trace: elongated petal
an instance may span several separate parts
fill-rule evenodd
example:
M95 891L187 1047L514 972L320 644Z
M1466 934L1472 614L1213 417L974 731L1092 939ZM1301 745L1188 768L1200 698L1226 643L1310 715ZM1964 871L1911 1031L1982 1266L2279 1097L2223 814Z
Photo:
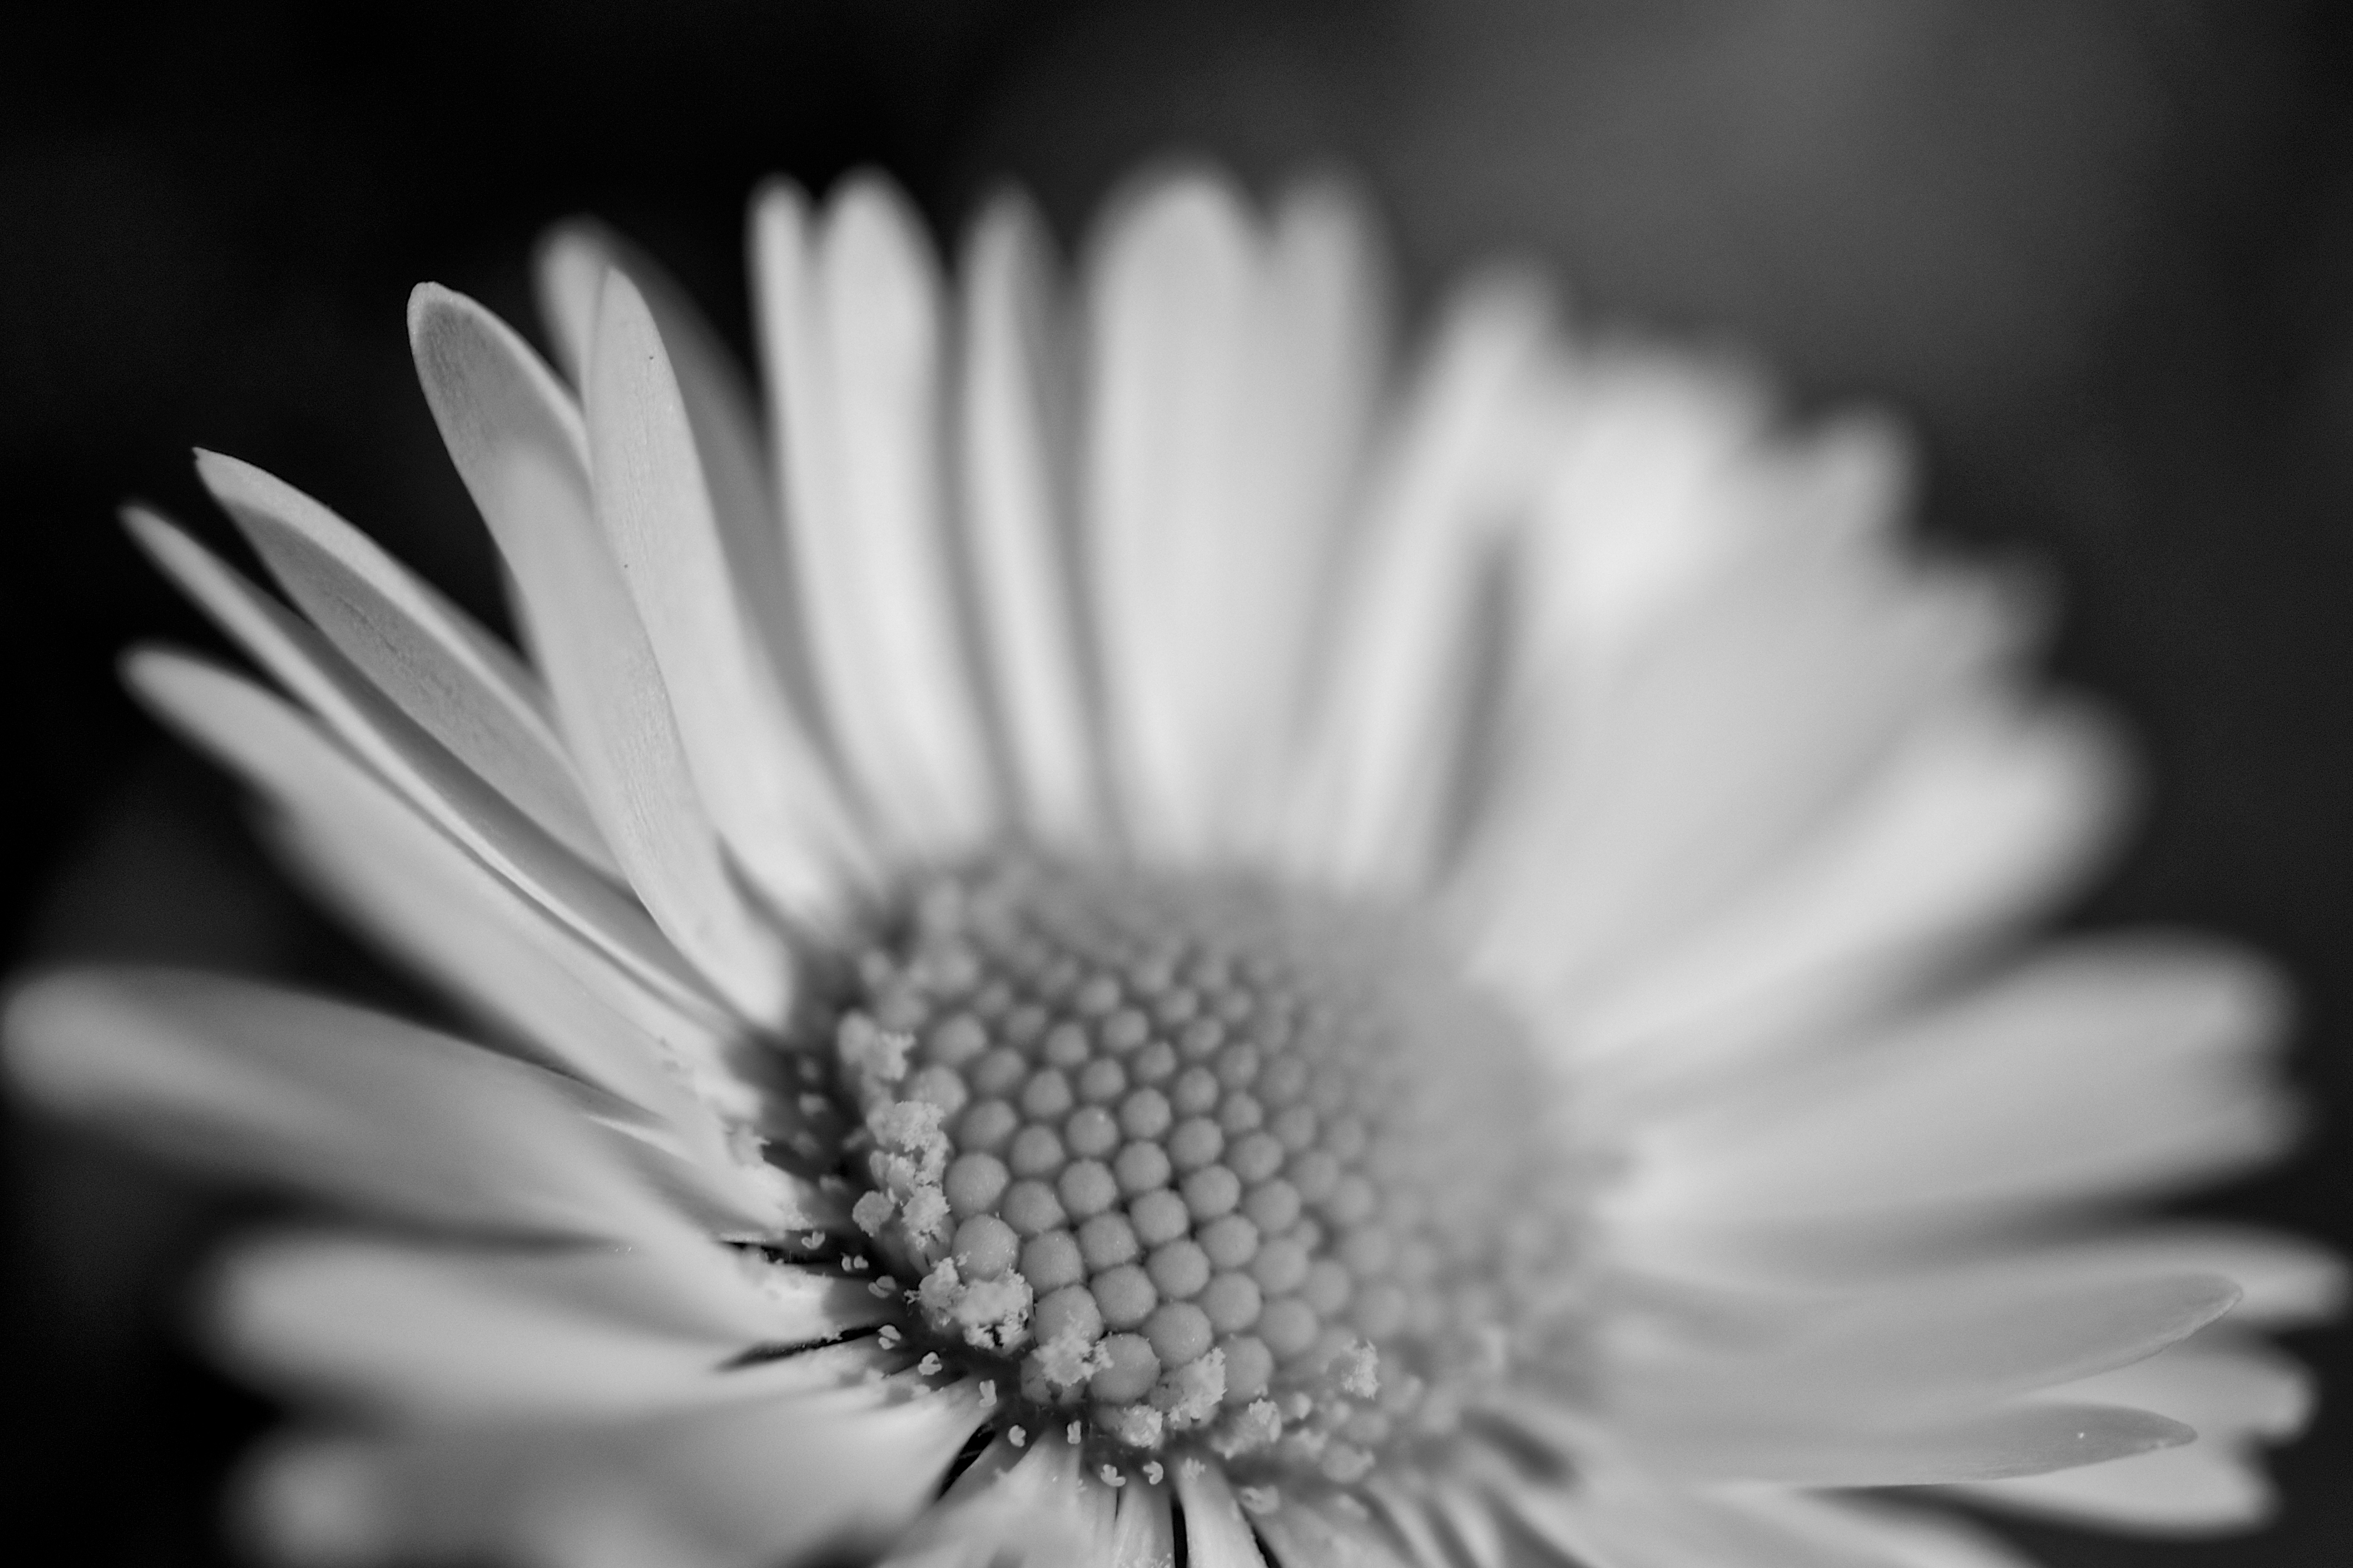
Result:
M1717 1425L1647 1428L1624 1434L1623 1452L1663 1476L1690 1480L1756 1481L1810 1487L1873 1487L1987 1480L2069 1468L2185 1444L2196 1436L2189 1427L2152 1413L2110 1406L2036 1403L1923 1427L1805 1429L1779 1421L1741 1430Z
M1741 1568L2028 1568L2024 1561L1981 1531L1928 1515L1788 1494L1731 1495L1608 1483L1580 1494L1533 1493L1517 1497L1515 1511L1537 1536L1594 1568L1698 1568L1736 1563Z
M623 1146L660 1192L718 1234L768 1236L820 1224L836 1205L812 1185L744 1151L733 1129L756 1122L765 1106L726 1067L725 1037L667 1005L527 905L461 850L401 811L289 815L276 825L280 841L325 899L415 964L427 983L454 991L489 1023L491 1039L597 1090L585 1108L626 1136Z
M142 649L126 661L126 679L137 696L251 783L292 807L343 816L359 810L379 819L392 790L300 713L244 679L181 655ZM527 896L643 982L693 1005L710 1006L706 989L631 900L543 841L518 832L500 841L501 859L522 874L509 879Z
M196 464L206 487L231 514L288 595L344 657L406 715L570 849L603 870L618 873L591 816L575 770L549 718L547 696L536 679L495 638L333 512L259 468L215 453L198 452Z
M1403 1568L1405 1559L1370 1525L1339 1511L1302 1501L1288 1501L1257 1519L1257 1527L1281 1568Z
M1291 861L1309 875L1343 885L1409 892L1431 876L1457 838L1482 681L1482 598L1499 563L1494 541L1513 515L1533 433L1524 407L1535 393L1553 325L1543 292L1520 279L1493 279L1458 297L1391 427L1375 447L1363 531L1346 571L1317 686L1320 704L1293 795Z
M679 1510L744 1567L805 1560L871 1561L939 1496L944 1474L986 1415L976 1395L964 1388L913 1394L895 1385L754 1403L719 1417L681 1424L646 1445L640 1465L650 1479L676 1498Z
M860 1286L837 1279L829 1291L768 1300L707 1242L682 1239L649 1254L459 1253L397 1243L294 1237L244 1247L219 1270L214 1338L232 1362L274 1383L417 1419L518 1420L639 1415L672 1405L745 1398L776 1381L765 1366L736 1369L729 1364L754 1344L809 1344L871 1320L875 1304ZM863 1363L843 1363L816 1374L838 1384L857 1379Z
M657 923L736 1005L756 1020L780 1019L789 982L781 944L739 894L686 758L669 696L628 592L595 522L586 437L575 410L550 373L510 330L469 300L427 285L411 298L410 331L421 379L455 461L501 548L520 594L530 643L548 679L568 747L578 764L606 837Z
M2070 1385L2062 1395L2130 1403L2180 1419L2197 1429L2199 1440L2190 1445L2070 1472L1989 1483L1969 1489L1969 1495L2005 1509L2163 1535L2242 1530L2267 1521L2277 1500L2254 1451L2257 1444L2281 1441L2299 1432L2311 1412L2313 1378L2303 1368L2256 1343L2230 1337L2224 1326L2154 1358Z
M549 1079L521 1064L380 1014L229 978L169 971L101 970L66 973L26 986L10 1004L7 1032L16 1071L47 1101L73 1113L104 1120L147 1142L218 1168L433 1225L626 1240L676 1226Z
M1128 1485L1119 1492L1112 1551L1109 1557L1110 1568L1166 1568L1174 1562L1176 1545L1168 1491L1165 1487Z
M1852 1021L1976 948L2002 937L2072 887L2115 837L2126 772L2119 743L2100 716L2066 704L2022 714L2008 698L1967 702L1924 726L1833 825L1753 889L1580 998L1576 1048L1585 1069L1628 1073L1651 1088L1706 1091L1724 1076Z
M716 333L674 280L640 251L594 222L575 221L560 226L543 240L536 259L541 296L568 325L562 333L575 382L586 397L603 290L611 273L626 275L652 315L676 384L729 571L749 616L754 645L776 659L789 687L797 657L788 617L791 599L758 421L748 384Z
M2238 1288L2215 1276L2132 1277L2081 1281L2021 1270L2013 1277L1987 1277L1968 1288L1930 1287L1878 1293L1845 1306L1823 1309L1784 1340L1752 1350L1631 1354L1615 1366L1616 1400L1636 1420L1746 1426L1781 1415L1799 1424L1843 1415L1883 1424L1891 1412L1914 1420L1924 1410L1987 1404L2018 1393L2073 1382L2147 1357L2213 1321L2239 1300Z
M700 1020L664 1002L549 917L446 837L385 797L355 793L341 811L296 807L280 816L273 829L299 870L330 906L339 909L428 983L450 994L534 1058L658 1115L675 1111L681 1088L664 1063L704 1061L716 1054L717 1009Z
M1082 1450L1054 1435L968 1469L885 1563L887 1568L985 1568L1002 1563L1035 1564L1039 1568L1090 1568L1111 1561L1114 1543L1114 1492L1084 1472Z
M1807 845L1919 723L1956 694L1978 687L2025 624L2021 607L1989 581L1905 572L1864 555L1821 561L1795 551L1758 562L1653 634L1641 658L1596 691L1588 672L1574 666L1538 666L1511 725L1494 808L1460 888L1461 919L1483 922L1476 967L1513 985L1592 988Z
M1102 784L1097 721L1089 710L1091 668L1078 606L1072 494L1067 466L1073 459L1072 397L1043 226L1025 200L1008 195L986 208L972 235L963 269L965 347L957 434L965 505L965 524L991 702L1023 822L1051 840L1084 843L1101 832Z
M1259 324L1259 238L1237 193L1208 176L1179 176L1134 198L1125 216L1111 220L1086 281L1091 373L1084 481L1094 618L1120 800L1141 845L1166 855L1206 855L1217 842L1217 817L1251 806L1233 795L1242 763L1232 725L1217 709L1229 666L1266 653L1225 617L1236 576L1252 559L1232 548L1236 534L1264 523L1249 497L1240 429L1250 409L1250 342Z
M824 763L795 719L747 613L675 374L653 315L628 276L609 271L586 387L588 438L595 479L596 512L662 673L684 752L709 811L743 864L775 904L820 917L841 889L840 863L854 854Z
M853 180L814 231L799 192L780 186L763 194L754 214L754 266L785 518L814 663L829 724L849 771L891 840L902 848L930 853L968 847L995 820L997 798L969 662L972 640L945 524L940 283L928 243L902 198L877 180Z
M1263 1568L1264 1561L1221 1468L1195 1457L1178 1459L1172 1467L1176 1500L1182 1514L1188 1560L1199 1568Z
M1995 1208L2087 1197L2222 1170L2276 1150L2292 1128L2288 1110L2263 1067L2263 1048L2277 1037L2285 1008L2279 985L2259 963L2224 949L2181 940L2114 938L2063 947L1870 1042L1831 1053L1661 1131L1620 1200L1628 1224L1690 1225L1723 1232L1769 1222L1910 1223Z
M316 633L180 531L153 514L133 510L126 518L142 546L278 680L309 707L349 749L398 790L420 813L542 904L578 921L597 921L623 902L607 883L509 799L498 794L396 709Z
M617 1426L512 1426L386 1437L319 1434L276 1448L250 1478L248 1510L264 1541L304 1560L352 1563L386 1560L511 1560L602 1567L657 1562L683 1568L753 1568L809 1559L869 1560L936 1495L941 1475L979 1418L971 1398L938 1395L894 1402L887 1390L858 1390L748 1402Z

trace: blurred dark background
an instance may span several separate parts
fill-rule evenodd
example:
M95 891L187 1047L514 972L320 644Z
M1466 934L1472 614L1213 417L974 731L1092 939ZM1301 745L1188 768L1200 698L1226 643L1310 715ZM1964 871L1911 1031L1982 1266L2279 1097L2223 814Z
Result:
M11 962L77 952L192 957L384 991L390 984L269 878L227 790L163 741L117 692L115 650L141 636L209 640L117 532L111 509L132 493L204 519L186 452L197 443L250 458L333 504L480 612L495 616L492 563L414 387L401 320L411 283L439 279L525 321L529 245L550 219L594 209L667 260L742 342L741 205L756 178L779 169L818 186L861 163L887 167L950 232L992 178L1011 174L1039 193L1065 236L1131 159L1176 145L1212 150L1260 182L1332 160L1361 170L1388 212L1416 300L1461 261L1508 247L1556 262L1586 314L1756 350L1804 408L1869 396L1906 410L1926 439L1927 529L1951 540L2044 556L2067 584L2057 669L2130 716L2154 776L2143 833L2073 919L2196 923L2249 940L2294 970L2308 1004L2292 1068L2338 1122L2353 1101L2353 36L2345 8L2283 0L1921 0L1897 5L1770 0L1018 4L1007 0L415 4L15 7L0 26L0 633L12 786L0 856ZM185 1275L227 1212L227 1199L15 1109L9 1111L7 1412L18 1443L5 1529L54 1563L219 1562L215 1498L225 1466L268 1414L177 1346ZM2124 1543L2050 1529L2016 1531L2052 1564L2353 1563L2353 1369L2343 1335L2302 1342L2339 1386L2312 1438L2280 1459L2289 1510L2263 1534L2209 1543ZM2297 1162L2200 1205L2352 1240L2353 1176L2323 1134Z

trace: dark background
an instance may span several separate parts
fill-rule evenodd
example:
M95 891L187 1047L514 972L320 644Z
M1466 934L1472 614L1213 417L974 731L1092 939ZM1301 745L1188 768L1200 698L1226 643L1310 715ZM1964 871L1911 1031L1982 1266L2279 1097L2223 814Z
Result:
M110 514L131 493L204 521L185 449L198 443L251 458L337 507L480 612L495 616L492 563L414 387L401 321L410 284L436 278L527 321L527 249L550 219L593 208L666 259L742 342L741 204L772 170L819 186L860 163L885 166L950 230L995 176L1036 188L1064 234L1134 156L1179 145L1209 149L1259 181L1330 159L1361 170L1390 214L1415 300L1463 259L1514 247L1556 262L1586 314L1753 349L1779 369L1798 406L1885 398L1916 420L1929 461L1925 526L1949 540L2045 557L2067 584L2055 668L2128 715L2151 766L2144 831L2074 920L2195 923L2253 942L2296 973L2307 1004L2291 1068L2340 1122L2353 1096L2353 69L2343 8L2277 2L1714 0L1029 5L979 1L416 4L16 8L0 27L0 616L11 795L0 855L6 952L172 954L387 988L259 865L228 792L164 742L116 691L113 654L134 637L209 639L125 544ZM2 1530L58 1563L210 1563L219 1476L267 1413L174 1347L186 1276L231 1201L18 1110L10 1112L8 1416L23 1445ZM2279 1461L2290 1509L2267 1532L2211 1544L2127 1544L2061 1531L2019 1531L2052 1564L2353 1563L2353 1384L2343 1336L2302 1342L2341 1387L2311 1438ZM2348 1240L2353 1181L2324 1132L2301 1159L2200 1205Z

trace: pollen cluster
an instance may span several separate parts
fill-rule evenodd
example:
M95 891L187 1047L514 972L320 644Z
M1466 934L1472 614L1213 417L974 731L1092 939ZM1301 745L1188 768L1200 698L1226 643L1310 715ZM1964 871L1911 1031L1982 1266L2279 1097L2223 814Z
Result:
M828 1017L839 1093L857 1122L842 1170L860 1191L851 1215L906 1293L909 1344L1001 1379L1012 1407L1060 1421L1080 1414L1097 1437L1143 1454L1197 1440L1231 1464L1355 1481L1391 1442L1450 1431L1466 1405L1575 1312L1577 1180L1544 1110L1556 1095L1515 1028L1465 991L1396 922L1243 879L1082 870L1020 856L926 879L849 961Z

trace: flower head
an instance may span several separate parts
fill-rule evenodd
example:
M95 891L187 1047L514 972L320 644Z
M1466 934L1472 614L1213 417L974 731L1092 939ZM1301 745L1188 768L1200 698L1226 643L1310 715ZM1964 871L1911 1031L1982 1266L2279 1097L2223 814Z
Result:
M1313 186L1261 214L1215 176L1185 172L1140 186L1099 230L1071 289L1018 199L983 215L951 286L902 198L861 178L818 208L780 185L753 213L764 415L676 290L599 230L556 235L540 272L560 374L476 303L427 285L409 318L424 389L512 583L520 657L313 500L229 458L198 463L292 608L144 510L131 527L277 686L168 650L132 656L133 689L258 789L291 864L463 1012L468 1038L315 996L192 973L81 971L26 985L9 1016L17 1073L47 1098L326 1203L337 1218L240 1243L219 1265L213 1332L225 1355L311 1413L255 1464L256 1519L275 1549L301 1561L1155 1563L1582 1563L2010 1562L1954 1517L1850 1496L1894 1485L2147 1530L2243 1523L2265 1506L2251 1450L2299 1424L2303 1383L2256 1335L2328 1308L2335 1265L2286 1239L2122 1218L2121 1202L2268 1156L2293 1121L2264 1062L2283 1002L2263 966L2210 942L2125 935L2010 952L2017 930L2071 884L2113 820L2122 769L2105 725L2024 676L2033 607L2019 584L1931 559L1901 534L1902 442L1869 418L1788 431L1739 370L1567 334L1525 278L1472 286L1393 373L1377 252L1353 200Z

